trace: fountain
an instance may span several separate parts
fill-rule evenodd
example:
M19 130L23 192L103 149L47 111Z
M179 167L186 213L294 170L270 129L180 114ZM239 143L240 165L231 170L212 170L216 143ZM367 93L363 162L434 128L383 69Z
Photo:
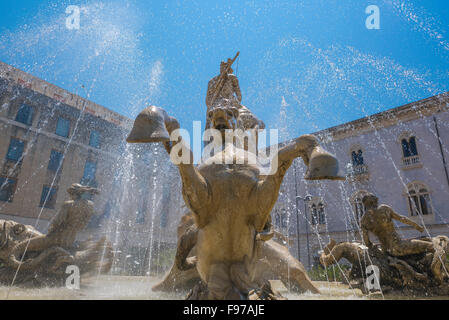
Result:
M277 259L285 263L293 258L286 252L269 242L264 230L269 229L267 222L271 211L278 197L279 189L285 174L295 158L301 157L308 168L305 178L310 180L333 179L345 179L338 175L338 163L336 158L320 147L318 139L311 135L304 135L285 144L272 156L277 161L272 161L269 175L261 175L262 170L257 158L257 143L257 132L252 131L252 136L256 138L247 144L230 142L226 138L230 131L248 129L241 124L249 122L240 120L240 109L244 109L244 114L250 114L248 109L240 105L241 98L236 77L231 72L232 59L221 63L220 74L209 83L208 94L206 101L208 105L207 120L214 139L210 142L218 152L203 159L202 163L196 167L193 163L193 154L180 137L177 141L169 137L176 133L180 123L174 118L169 116L163 109L153 106L148 107L139 114L127 139L128 143L151 143L162 142L173 162L177 165L182 181L182 192L185 202L190 210L191 219L183 218L184 223L191 223L190 227L185 226L178 243L177 267L181 270L195 267L202 282L195 287L189 296L190 299L258 299L268 296L264 293L269 286L266 276L267 264ZM297 262L298 280L298 287L308 288L313 287L301 265ZM186 258L195 245L196 257ZM278 296L273 290L269 290L271 299Z
M191 165L192 154L176 133L180 123L161 108L149 107L140 114L128 139L130 143L120 150L114 146L117 141L125 142L122 134L112 133L101 147L120 155L105 176L115 181L113 188L101 181L99 186L107 196L95 199L102 221L79 237L101 233L109 240L89 241L67 245L43 231L51 212L40 207L34 216L23 210L9 210L17 216L17 221L0 219L0 293L8 289L7 298L181 299L207 298L282 299L270 281L278 279L293 292L281 293L289 299L337 299L349 293L349 298L375 298L374 292L380 292L382 298L449 296L447 253L447 216L444 210L448 192L435 162L447 153L447 98L437 95L446 90L447 77L439 72L449 47L436 17L431 16L420 6L389 0L384 9L393 6L394 15L416 32L411 40L424 47L438 44L427 53L443 53L436 63L413 65L407 60L415 51L382 53L381 46L372 51L354 41L347 43L332 34L328 44L312 33L295 32L295 25L281 24L289 31L272 34L279 41L265 42L258 48L250 44L252 64L243 66L248 73L245 96L252 110L243 105L239 82L231 67L238 56L220 64L220 74L209 81L206 98L206 129L217 129L204 144L215 154L206 156L198 166ZM177 110L177 118L186 122L196 117L190 106L198 106L195 95L185 96L199 81L186 81L193 73L200 79L207 63L204 54L211 56L223 51L219 29L203 35L198 30L203 20L189 21L190 15L181 10L168 10L149 16L143 19L130 4L100 2L83 5L81 30L67 32L59 8L44 13L38 22L1 34L2 60L77 93L81 83L86 84L85 96L134 119L140 106L163 103L187 107ZM277 121L282 141L305 132L318 132L319 143L310 135L278 145L278 165L272 162L275 173L271 175L258 160L258 132L266 126L252 111L261 115L283 100L279 118L263 116L268 126ZM401 213L410 205L410 225L424 234L420 237L409 227L393 228L390 219L384 224L376 220L385 206L373 207L362 221L358 221L367 206L357 202L353 208L352 197L359 192L374 192ZM415 129L423 168L404 170L392 136ZM434 104L446 105L434 114L420 102L412 107L422 119L417 125L395 112L384 113L395 126L385 128L372 113L434 95ZM361 143L365 159L363 166L348 166L351 180L332 183L298 183L302 175L307 180L334 179L338 177L338 163L323 150L331 152L343 164L346 150L353 143ZM38 137L65 104L60 100L41 115L38 123L21 129L28 144L21 158L28 160L39 145ZM428 201L429 215L415 214L413 199L397 186L406 188L414 179L426 181L433 196ZM9 106L24 94L14 86L0 84L0 111L5 111L5 121L14 121L15 113ZM170 37L170 21L198 38L191 39L195 53L183 50L181 59L168 56L179 49L178 35ZM45 170L48 164L43 161L23 171L15 192L25 192ZM74 117L74 134L60 150L65 158L87 131L76 129L92 110L84 107ZM247 22L253 8L261 18L265 12L252 5L243 11L228 8L220 26L229 34L229 18ZM307 205L308 194L324 198L326 224L317 226L312 220L312 207ZM65 290L66 267L72 264L81 266L82 290ZM237 146L226 142L226 130L248 132L248 146L235 137ZM322 128L341 124L354 134L342 140ZM159 220L168 202L170 206L170 224L162 226ZM172 158L181 160L175 167L160 156L163 147ZM307 172L302 171L302 161L293 161L294 175L284 175L295 157L303 158ZM236 41L246 41L245 24L231 23L243 31ZM30 93L29 100L45 107L47 101ZM181 73L173 71L184 58L190 63ZM146 20L155 25L149 32L136 22ZM267 40L271 29L264 22L259 30ZM56 174L46 182L50 188L60 185ZM319 256L324 270L318 281L316 271ZM182 205L178 168L181 176L186 209ZM250 192L251 183L261 187L260 195ZM370 180L360 181L360 169L366 170ZM405 223L405 218L389 212L389 218ZM19 160L9 168L15 174L23 162ZM396 187L398 202L392 202L389 193ZM177 243L171 233L179 219ZM374 233L380 245L370 243L369 232ZM181 100L164 97L165 92L185 98ZM146 52L144 37L155 47ZM286 237L284 242L274 239L279 231ZM280 224L274 221L284 209ZM336 8L326 3L326 13ZM427 39L424 45L418 41L420 35ZM123 127L127 134L131 128L128 122ZM310 5L296 2L297 9ZM83 181L74 177L63 182ZM2 213L9 213L5 201ZM270 16L278 6L270 6ZM361 131L358 124L368 123ZM22 89L32 84L23 82ZM0 187L8 187L6 179ZM345 273L349 260L351 269Z

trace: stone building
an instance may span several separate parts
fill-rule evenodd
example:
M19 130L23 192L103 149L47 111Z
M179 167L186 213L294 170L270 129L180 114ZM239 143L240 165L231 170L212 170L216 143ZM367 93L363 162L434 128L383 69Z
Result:
M157 152L158 146L126 144L125 139L132 125L131 120L101 106L6 64L0 63L0 219L10 219L34 226L39 230L45 232L49 222L55 215L63 202L69 199L66 190L74 182L98 187L101 193L94 198L96 215L81 238L106 236L113 241L116 251L115 271L146 272L151 264L150 259L158 258L161 249L174 247L176 240L176 228L179 218L182 202L174 169L168 164L164 175L156 175L152 167L167 163L164 152Z
M316 182L303 180L305 167L301 159L297 159L289 169L281 189L281 195L272 212L272 219L277 229L289 238L290 251L307 267L317 264L318 252L333 238L338 241L360 241L359 220L365 211L360 199L368 192L376 194L381 202L389 205L398 213L409 217L427 228L422 234L408 226L400 223L396 224L404 238L412 238L422 236L449 235L449 100L449 95L445 93L376 114L315 133L323 143L325 148L336 155L340 163L341 169L347 176L347 181L320 181Z
M124 141L132 125L131 120L101 106L6 64L0 63L0 219L10 219L35 226L43 233L62 204L68 197L65 191L70 184L77 182L98 187L102 193L94 198L97 213L81 238L107 236L114 244L116 256L113 273L144 274L150 271L161 272L171 264L176 240L176 228L185 209L180 190L180 177L160 145L129 145ZM290 251L309 268L317 262L318 253L328 242L331 237L338 241L360 240L359 219L363 212L361 197L367 192L372 192L399 213L408 216L427 227L424 235L449 235L449 167L449 94L442 94L315 133L321 140L325 148L336 155L347 177L347 181L304 181L305 167L300 159L296 159L288 171L281 187L279 199L272 211L272 220L277 230L287 236ZM422 235L407 226L398 223L399 231L405 239Z

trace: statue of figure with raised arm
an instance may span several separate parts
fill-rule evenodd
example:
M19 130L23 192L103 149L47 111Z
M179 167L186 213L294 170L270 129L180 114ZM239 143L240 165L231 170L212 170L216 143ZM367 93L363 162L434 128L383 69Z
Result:
M30 252L40 252L53 247L59 248L60 253L65 253L64 258L68 263L74 258L67 250L71 249L76 239L77 234L85 228L92 217L94 213L94 209L93 202L89 200L91 194L99 194L97 189L75 183L70 186L67 191L71 199L63 204L60 210L51 222L46 235L39 235L23 241L16 245L11 252L11 261L18 263L17 258L22 255L25 251ZM26 264L23 266L26 268Z
M97 240L90 238L85 241L76 242L77 235L85 228L94 214L94 204L90 199L92 194L97 194L99 190L75 183L67 189L70 199L64 203L57 214L50 223L47 234L43 234L31 226L22 224L9 220L0 220L0 284L10 284L38 287L44 286L64 285L67 276L66 267L70 265L77 266L81 275L94 272L97 274L109 271L113 262L113 251L112 244L104 237Z
M248 108L241 104L242 100L242 96L238 79L233 73L232 65L240 53L238 51L236 55L233 59L228 58L227 62L221 61L220 66L220 74L210 80L208 84L206 99L207 110L206 129L209 129L211 126L209 113L216 108L223 108L229 110L233 108L237 109L239 113L237 120L237 127L245 131L251 129L265 129L265 124L254 115Z
M326 267L337 263L344 258L350 262L352 266L347 275L351 284L359 287L364 291L371 290L364 282L372 271L367 271L374 266L378 268L379 284L383 292L396 290L402 294L422 292L428 294L445 295L449 294L449 283L445 280L449 279L449 262L446 257L449 251L449 238L445 236L428 237L416 239L402 239L395 227L393 219L411 226L422 233L425 228L410 219L395 212L390 206L383 204L379 205L377 197L373 194L369 194L363 197L362 202L365 208L365 213L361 220L361 227L363 243L346 241L338 243L332 239L320 254L320 263ZM373 244L368 233L373 233L377 238L380 244Z
M393 220L396 220L411 226L422 233L424 228L406 217L398 214L389 206L384 204L378 205L378 199L375 195L371 194L363 197L362 202L365 207L365 213L361 220L361 224L362 234L365 245L369 248L373 246L368 234L371 232L379 239L383 251L393 256L403 256L413 254L417 254L425 252L433 252L433 246L431 242L416 239L408 240L401 239L394 225Z
M430 253L434 253L431 265L431 270L434 276L438 281L442 281L443 275L441 270L444 265L445 257L436 249L437 247L432 239L402 239L397 232L393 222L395 220L411 226L422 233L424 228L408 218L397 213L389 206L384 204L378 205L378 199L375 195L371 194L363 197L362 202L365 207L365 213L361 220L361 225L363 241L368 248L372 248L373 246L369 238L369 232L371 232L378 238L383 251L394 257L400 257L418 254Z

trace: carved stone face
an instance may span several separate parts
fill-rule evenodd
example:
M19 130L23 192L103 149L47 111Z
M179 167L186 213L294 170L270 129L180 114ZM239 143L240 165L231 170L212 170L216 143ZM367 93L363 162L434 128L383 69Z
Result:
M43 235L33 227L28 225L24 225L11 220L0 220L0 260L8 257L10 250L16 245L22 241L26 240L31 237Z
M364 196L362 200L363 205L368 209L369 208L377 208L378 206L378 199L375 195L371 194Z
M238 115L238 111L237 108L231 107L216 107L208 111L207 115L212 125L211 127L218 130L223 133L224 133L226 129L235 129Z

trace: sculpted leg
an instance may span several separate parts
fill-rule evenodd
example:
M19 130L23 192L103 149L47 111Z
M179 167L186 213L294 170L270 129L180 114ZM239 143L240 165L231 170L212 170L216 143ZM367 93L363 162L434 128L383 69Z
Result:
M403 240L401 241L389 250L391 255L399 257L408 255L417 254L428 252L434 252L434 247L432 242L425 241L414 239L410 240Z
M59 246L53 239L44 235L42 236L34 237L29 240L25 240L21 242L12 249L11 255L20 259L22 254L26 252L33 252L44 251L44 250L54 246ZM65 252L70 255L67 251Z

